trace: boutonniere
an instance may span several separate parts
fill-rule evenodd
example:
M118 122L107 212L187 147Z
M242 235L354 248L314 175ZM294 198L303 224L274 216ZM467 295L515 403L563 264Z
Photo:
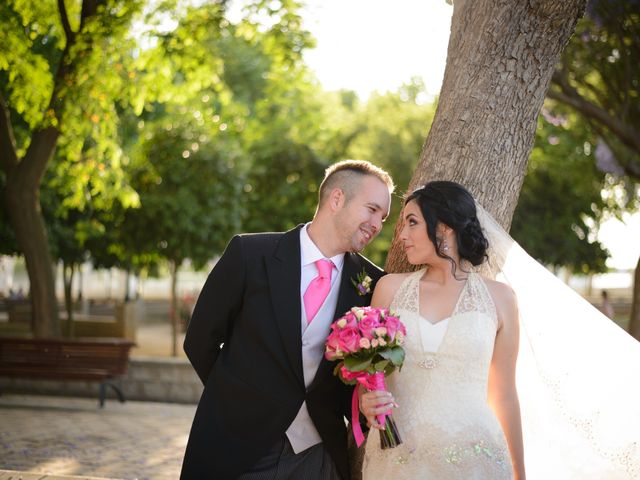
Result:
M359 296L365 296L371 292L371 288L372 279L367 274L363 268L362 272L358 273L355 279L350 279L355 288Z

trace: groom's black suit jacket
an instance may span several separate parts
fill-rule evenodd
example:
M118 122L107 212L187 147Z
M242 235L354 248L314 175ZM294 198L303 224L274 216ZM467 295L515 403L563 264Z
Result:
M332 373L335 364L323 359L310 386L305 388L302 365L300 280L301 274L299 227L288 232L239 235L234 237L210 274L200 294L187 331L184 348L190 361L205 386L191 430L182 469L181 480L234 479L260 459L273 444L280 440L306 400L310 416L344 480L349 479L345 417L349 418L352 387L345 386ZM364 270L375 282L384 274L379 268L358 254L346 253L334 320L354 305L368 305L371 295L359 296L351 280Z

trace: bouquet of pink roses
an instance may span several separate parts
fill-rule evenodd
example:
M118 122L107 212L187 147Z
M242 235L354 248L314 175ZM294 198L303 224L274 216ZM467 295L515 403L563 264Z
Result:
M331 325L331 332L326 341L325 357L329 360L340 360L333 372L345 383L351 385L361 384L369 390L386 390L384 377L403 365L405 354L403 347L406 329L398 317L386 309L370 307L354 307ZM383 449L396 447L402 442L389 410L377 417L378 423L386 428L380 431L381 445ZM356 389L352 401L352 424L356 442L359 447L364 440L358 417L358 397Z

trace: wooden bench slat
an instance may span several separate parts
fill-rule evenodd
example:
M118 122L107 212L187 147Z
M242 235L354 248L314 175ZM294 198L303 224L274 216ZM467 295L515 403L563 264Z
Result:
M0 375L17 376L23 377L72 380L99 380L108 379L113 376L107 370L99 369L89 370L91 369L62 369L48 370L40 368L27 366L13 366L9 369L0 366Z
M74 339L0 338L0 376L41 378L60 380L97 380L102 381L100 404L104 404L104 382L126 373L130 350L136 343L123 339L94 339L88 340ZM120 399L124 401L123 393L114 386Z

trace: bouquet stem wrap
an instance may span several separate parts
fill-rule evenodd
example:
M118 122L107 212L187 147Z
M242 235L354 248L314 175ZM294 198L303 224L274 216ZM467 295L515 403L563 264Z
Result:
M383 449L395 447L402 443L399 433L391 416L392 412L390 409L376 417L378 424L384 426L385 430L380 432L381 444ZM376 390L387 391L384 372L377 372L373 374L365 372L349 372L344 366L342 374L346 378L354 379L365 388L370 391ZM352 427L357 447L361 446L365 438L360 425L359 416L359 402L357 389L357 385L353 392L352 401Z

